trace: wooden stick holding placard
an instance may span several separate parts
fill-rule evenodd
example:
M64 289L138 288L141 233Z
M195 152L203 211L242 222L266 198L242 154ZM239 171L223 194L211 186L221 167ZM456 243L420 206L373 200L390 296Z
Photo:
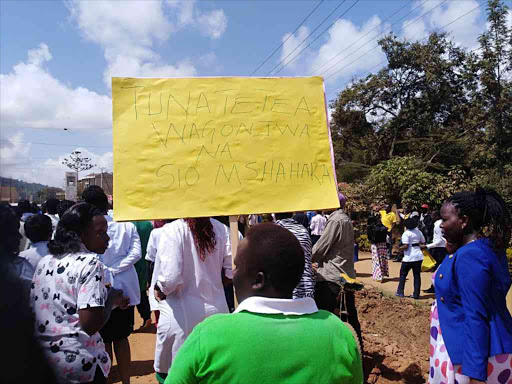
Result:
M234 270L235 266L234 265L234 261L236 254L239 241L238 220L238 216L229 216L230 232L231 249L232 255L232 269ZM238 305L238 303L235 290L233 285L234 299L234 301L235 309Z

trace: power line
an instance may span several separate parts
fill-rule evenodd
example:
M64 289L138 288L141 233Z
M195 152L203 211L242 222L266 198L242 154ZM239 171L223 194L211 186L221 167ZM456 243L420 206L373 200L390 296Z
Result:
M360 0L356 0L353 4L328 27L322 32L312 41L296 55L290 60L285 64L276 72L273 74L275 75L278 73L294 60L296 58L310 46L328 30L339 20L357 4Z
M54 143L34 142L26 142L14 141L6 139L0 139L0 141L9 142L15 144L32 144L37 145L58 146L65 146L84 147L88 147L107 148L112 148L112 146L91 145L75 144L58 144Z
M295 34L295 33L308 19L316 10L325 0L321 0L319 4L316 5L316 6L308 15L295 29L291 34L289 34L287 38L269 55L249 76L251 76L256 72L274 55L286 42L289 38Z
M411 1L387 18L380 23L375 27L369 31L364 35L347 47L338 53L321 66L312 71L308 76L310 76L314 74L314 73L322 68L341 54L347 50L355 44L361 40L387 21L400 12L405 8L415 1L416 0L411 0ZM418 6L411 11L391 25L390 28L392 27L398 22L418 8ZM429 0L427 0L422 4L420 6L427 2Z
M378 45L369 50L350 63L339 69L328 76L324 79L326 80L332 77L336 74L338 73L360 59L365 56L372 51L380 47L380 45L376 44ZM402 28L398 31L397 32L397 33L402 31L413 24L417 21L425 16L449 0L444 0L436 6L431 9L420 16L413 21ZM344 59L342 59L326 70L321 73L322 74L328 71L334 67L336 65ZM370 40L362 46L350 54L349 56L356 52L369 42L373 40Z
M7 127L4 126L3 129L23 129L42 130L40 131L49 130L53 130L62 131L62 130L74 132L72 131L85 131L108 130L112 130L112 128L111 127L105 128L76 128L64 127L60 128L52 127L35 127L21 126L13 127L15 126Z
M316 28L310 33L308 35L300 44L281 61L269 72L265 75L267 76L271 73L277 68L296 50L323 24L334 12L344 4L347 0L343 0L343 2L336 7Z
M354 79L363 75L370 72L377 67L387 62L387 59L382 61L373 67L355 76L352 80L344 82L344 83L329 91L329 93L334 91L340 88L353 81L354 81ZM481 3L481 4L462 15L450 22L436 29L436 30L440 30L445 28L461 19L471 13L485 4L485 2ZM428 34L428 35L417 41L422 41L428 38L429 38L431 33ZM468 52L473 52L477 50L481 49L481 47L478 47Z

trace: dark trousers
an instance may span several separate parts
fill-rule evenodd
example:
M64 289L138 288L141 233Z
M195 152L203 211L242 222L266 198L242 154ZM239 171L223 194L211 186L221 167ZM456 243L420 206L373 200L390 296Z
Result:
M436 264L434 268L434 272L436 270L443 261L446 255L447 255L447 251L446 248L442 247L435 247L437 248L432 248L430 251L432 256L436 262Z
M415 261L413 262L402 262L400 272L400 279L397 291L397 294L402 295L404 294L405 283L408 273L412 268L414 279L414 290L413 297L418 299L420 295L421 281L421 269L422 261Z
M311 235L312 245L314 246L318 240L319 240L321 236L319 235Z
M315 300L318 308L333 313L335 309L340 309L340 304L338 298L341 288L340 286L334 283L325 281L316 282L315 291ZM357 310L355 304L355 297L354 292L346 292L345 295L347 315L341 315L341 320L349 323L353 327L357 334L362 351L363 349L363 342L361 332L361 327L358 318Z
M95 375L93 381L88 383L92 384L106 384L106 379L103 374L103 372L99 366L99 364L96 369Z
M140 315L144 322L147 320L151 319L151 314L150 305L146 289L145 291L141 291L141 300L140 304L137 305L137 309Z

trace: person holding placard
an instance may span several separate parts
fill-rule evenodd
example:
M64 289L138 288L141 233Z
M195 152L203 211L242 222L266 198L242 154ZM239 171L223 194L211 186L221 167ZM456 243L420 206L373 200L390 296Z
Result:
M207 384L242 383L246 384L283 383L361 384L363 380L361 357L354 336L347 326L329 312L318 309L313 298L292 299L293 291L302 276L304 268L304 252L299 242L291 232L273 223L264 223L250 229L245 239L240 242L235 259L234 282L236 294L240 304L233 315L220 314L209 317L194 328L175 358L165 384L203 383Z
M154 271L158 274L154 290L155 296L159 302L160 317L158 323L154 367L158 382L163 383L177 353L195 326L209 316L219 313L229 313L225 297L222 276L223 269L226 278L232 279L232 262L228 228L218 221L210 218L194 218L192 219L181 219L165 225L162 229L157 250L156 260L160 265Z

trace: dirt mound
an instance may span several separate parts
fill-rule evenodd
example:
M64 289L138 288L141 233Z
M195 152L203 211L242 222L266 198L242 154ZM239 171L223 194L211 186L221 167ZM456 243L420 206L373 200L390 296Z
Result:
M400 299L386 295L374 288L368 287L356 294L356 302L363 335L364 349L364 367L365 375L368 384L381 383L403 383L414 384L427 382L429 365L429 327L430 305L424 302L418 302L411 299Z

